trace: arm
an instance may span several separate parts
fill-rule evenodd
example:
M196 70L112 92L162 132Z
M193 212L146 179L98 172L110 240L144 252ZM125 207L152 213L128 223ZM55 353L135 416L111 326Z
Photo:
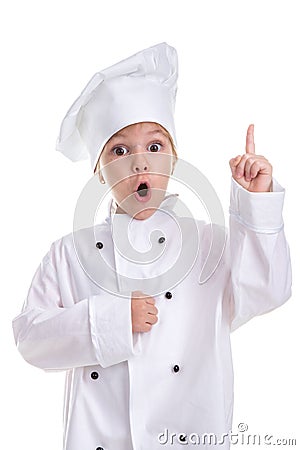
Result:
M284 303L291 296L291 265L288 245L285 237L282 216L282 210L284 198L284 190L272 177L272 166L264 157L255 155L253 132L253 126L249 126L246 143L246 154L233 159L230 162L233 177L231 193L230 220L229 234L230 238L231 286L231 328L234 330L255 316L268 312Z
M35 366L48 370L62 370L82 366L99 364L106 367L126 360L136 352L132 334L131 313L131 299L130 295L126 298L106 293L90 296L75 303L76 298L66 306L62 301L59 282L53 260L53 244L51 249L43 259L34 276L22 312L13 320L13 329L16 343L20 352L26 361ZM72 290L72 285L67 287Z
M284 231L282 217L282 208L284 196L284 192L274 179L273 184L274 193L250 193L240 186L233 180L232 184L229 233L231 270L232 314L232 331L255 316L268 312L284 303L291 296L291 268L289 250Z

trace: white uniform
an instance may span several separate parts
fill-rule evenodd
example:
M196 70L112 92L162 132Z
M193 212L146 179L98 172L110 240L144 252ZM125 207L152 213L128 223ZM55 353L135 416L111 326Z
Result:
M74 245L72 233L54 242L34 276L23 311L14 321L13 326L18 349L29 363L47 370L66 370L65 419L64 450L153 450L165 448L179 448L183 445L199 443L205 433L214 433L221 443L223 434L231 430L233 401L233 378L230 339L230 332L257 315L265 313L281 305L290 297L291 275L289 252L283 229L282 214L284 191L274 180L274 193L249 193L232 180L229 236L224 253L216 269L205 283L199 284L199 277L207 244L208 226L198 222L201 239L200 251L191 271L176 285L155 297L159 320L148 333L131 333L131 286L115 274L116 292L124 293L123 297L101 288L93 281L79 260ZM81 233L86 261L101 253L105 261L98 271L103 279L107 276L105 267L111 266L119 273L143 277L159 275L166 262L172 261L178 249L180 238L171 216L159 210L146 220L133 220L129 228L130 240L137 249L147 248L149 234L156 229L161 230L166 240L157 241L157 246L165 245L161 259L149 265L134 265L123 258L114 248L114 229L110 216L101 224L97 225L94 242L84 241L85 231ZM161 208L171 212L176 201L176 195L170 195L161 203ZM125 225L131 220L127 214L119 214ZM223 448L229 448L227 437ZM212 449L212 445L200 447Z

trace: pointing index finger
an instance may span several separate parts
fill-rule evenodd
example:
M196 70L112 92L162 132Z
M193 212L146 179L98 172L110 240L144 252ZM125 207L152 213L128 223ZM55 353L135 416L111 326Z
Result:
M254 133L254 124L250 124L247 130L246 143L246 153L255 153Z

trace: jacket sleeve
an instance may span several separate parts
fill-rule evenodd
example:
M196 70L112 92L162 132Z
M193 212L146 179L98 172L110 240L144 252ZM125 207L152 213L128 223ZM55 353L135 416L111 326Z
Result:
M100 295L93 295L71 304L66 307L62 303L57 274L54 266L51 262L51 249L43 259L34 276L22 312L13 321L13 330L16 344L20 352L26 361L33 365L46 370L64 370L76 367L100 364L104 368L126 360L139 351L132 335L131 310L131 294L121 297L104 292Z
M231 279L231 330L233 331L256 315L264 314L282 305L291 296L291 267L289 250L284 231L282 212L285 190L273 179L273 191L266 193L252 193L244 189L232 178L229 227L229 244Z

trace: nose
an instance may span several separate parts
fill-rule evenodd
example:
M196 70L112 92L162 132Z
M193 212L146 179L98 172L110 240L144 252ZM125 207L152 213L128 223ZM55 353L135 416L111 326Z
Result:
M133 172L138 173L149 170L149 164L146 157L144 153L136 153L133 158L132 163L132 168Z

